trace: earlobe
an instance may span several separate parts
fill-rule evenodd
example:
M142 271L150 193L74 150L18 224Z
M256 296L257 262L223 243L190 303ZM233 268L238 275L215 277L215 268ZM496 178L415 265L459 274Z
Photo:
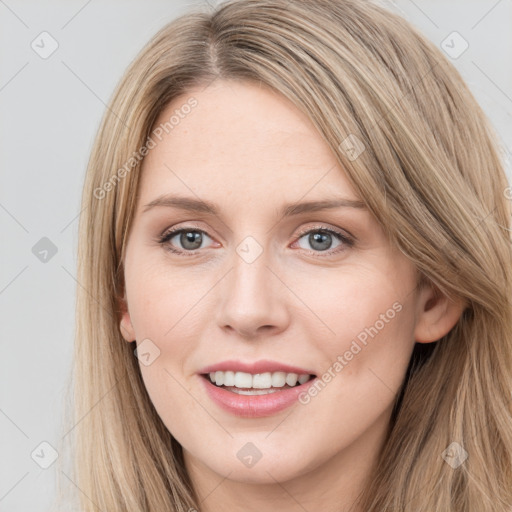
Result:
M127 342L131 342L136 339L135 332L131 320L130 314L128 310L127 303L125 298L119 300L120 307L121 311L120 330L123 337Z
M456 324L466 307L466 303L462 299L458 300L452 300L440 292L438 288L430 284L426 284L420 292L418 296L418 301L417 320L414 333L415 341L419 343L428 343L437 341L448 333Z

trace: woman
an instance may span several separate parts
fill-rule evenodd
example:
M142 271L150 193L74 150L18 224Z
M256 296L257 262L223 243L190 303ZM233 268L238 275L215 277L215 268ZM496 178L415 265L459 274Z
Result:
M212 13L191 12L163 28L132 63L119 85L99 130L85 180L80 228L76 352L76 484L81 491L81 510L135 511L302 510L351 511L506 511L512 508L512 337L510 219L507 183L491 127L460 76L439 50L399 17L375 5L357 0L238 0L225 3Z

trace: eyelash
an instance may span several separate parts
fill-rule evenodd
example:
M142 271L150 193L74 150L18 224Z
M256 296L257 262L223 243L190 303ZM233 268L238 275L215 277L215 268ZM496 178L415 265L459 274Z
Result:
M338 238L341 243L338 247L333 250L329 249L324 251L319 251L309 250L308 252L313 254L316 257L322 258L321 254L327 254L330 256L353 246L354 244L354 239L339 231L323 226L319 227L311 228L300 233L299 234L294 243L299 241L303 237L308 234L316 232L327 233ZM186 227L184 228L179 228L167 231L159 237L157 238L157 242L167 250L175 254L182 256L192 256L197 254L198 249L194 251L178 250L167 243L178 234L185 232L197 232L207 236L210 236L205 231L194 227Z

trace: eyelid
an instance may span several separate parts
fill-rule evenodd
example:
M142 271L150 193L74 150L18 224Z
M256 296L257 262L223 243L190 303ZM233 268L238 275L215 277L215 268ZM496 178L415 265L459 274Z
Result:
M299 238L306 234L307 234L311 231L325 231L336 234L346 239L351 239L349 240L356 241L356 237L349 232L348 230L329 226L323 223L319 223L319 224L305 228L299 232L298 236Z
M170 227L165 228L157 238L157 241L167 237L168 235L173 234L173 236L182 231L195 231L200 232L208 236L213 239L213 237L209 235L207 231L196 224L196 221L187 221L178 223ZM183 226L180 225L183 224Z

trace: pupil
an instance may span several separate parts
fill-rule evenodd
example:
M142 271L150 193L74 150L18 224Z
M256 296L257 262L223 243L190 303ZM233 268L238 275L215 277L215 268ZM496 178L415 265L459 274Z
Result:
M329 248L331 244L331 235L328 233L317 232L309 235L309 242L313 248L321 251L325 250Z
M202 242L202 234L198 232L181 232L180 242L184 248L192 250L196 249L200 247Z

